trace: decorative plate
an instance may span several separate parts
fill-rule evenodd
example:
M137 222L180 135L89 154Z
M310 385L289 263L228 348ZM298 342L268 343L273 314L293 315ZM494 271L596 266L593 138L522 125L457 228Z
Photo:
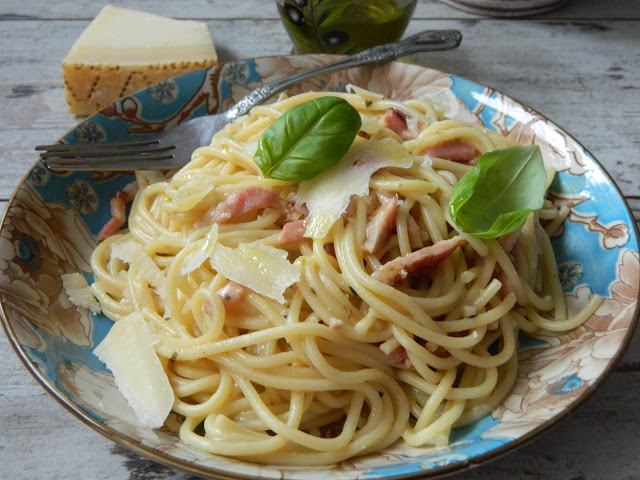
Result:
M81 312L69 303L60 280L61 273L78 271L90 276L89 258L100 229L110 217L109 197L132 180L130 175L104 172L54 174L37 162L18 187L7 208L0 232L0 302L4 329L17 354L46 390L80 419L114 441L146 457L202 476L232 478L290 479L423 478L457 470L507 452L565 416L594 390L622 355L637 322L640 275L640 261L637 229L624 199L604 169L577 141L537 112L492 89L449 74L404 63L395 63L340 72L298 85L290 94L312 89L341 91L349 82L394 98L430 97L444 106L449 117L480 123L522 143L540 145L545 159L560 171L551 187L553 200L571 208L562 233L552 240L570 309L580 307L594 293L605 297L604 303L584 325L566 334L521 339L519 377L511 394L501 406L477 424L453 431L449 447L417 449L398 445L386 451L323 468L298 469L248 463L204 454L185 445L169 429L152 430L140 427L110 374L91 352L112 325L106 318ZM124 99L85 120L61 138L66 143L89 143L123 138L169 128L187 118L226 109L259 84L330 60L330 55L282 56L232 62L165 81Z
M568 0L441 0L442 2L465 11L489 16L502 17L519 17L535 15L549 12L558 8L566 4Z

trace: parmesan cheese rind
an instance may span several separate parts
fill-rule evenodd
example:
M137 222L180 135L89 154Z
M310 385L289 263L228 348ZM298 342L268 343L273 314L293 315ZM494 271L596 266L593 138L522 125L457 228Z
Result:
M384 167L393 166L401 168L408 168L413 165L414 159L407 149L394 139L386 138L381 140L375 140L353 144L345 155L336 166L324 172L311 181L301 183L298 192L298 199L300 203L305 203L309 211L305 224L305 237L316 238L323 238L328 234L333 225L346 210L352 196L362 196L368 194L370 179L374 172Z
M133 312L115 323L102 341L94 350L94 354L102 361L113 374L116 385L134 411L141 424L151 428L158 428L162 426L171 410L174 400L174 394L168 378L155 351L153 337L141 313Z

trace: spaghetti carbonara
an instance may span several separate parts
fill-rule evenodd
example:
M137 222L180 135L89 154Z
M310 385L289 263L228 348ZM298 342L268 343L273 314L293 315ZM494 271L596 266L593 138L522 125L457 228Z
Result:
M548 233L560 225L566 213L547 202L514 233L484 241L456 229L445 210L453 186L482 153L513 145L511 141L483 127L445 118L439 105L423 100L394 101L351 86L350 93L330 93L347 101L361 114L362 127L344 161L334 168L343 173L303 182L265 179L252 159L261 133L289 108L327 93L303 93L258 107L214 136L210 145L196 150L189 164L168 178L158 173L140 171L127 227L102 241L91 256L95 282L90 286L104 314L116 322L133 312L139 311L158 339L154 346L176 397L167 426L178 429L181 440L202 451L258 462L295 465L329 464L389 447L400 440L413 447L446 445L452 428L474 422L490 413L508 395L517 375L517 339L519 331L568 330L584 322L598 305L595 300L576 316L568 316Z

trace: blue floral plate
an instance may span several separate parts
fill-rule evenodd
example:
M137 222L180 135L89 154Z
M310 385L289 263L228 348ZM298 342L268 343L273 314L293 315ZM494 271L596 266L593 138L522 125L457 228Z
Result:
M92 353L112 324L104 317L80 311L68 302L60 278L64 272L81 272L90 277L89 257L97 242L97 234L110 217L109 198L133 179L131 175L104 172L53 174L37 162L9 201L0 232L0 302L4 329L17 354L46 390L80 419L114 441L146 457L203 476L219 478L288 479L425 478L465 468L511 450L568 414L594 390L622 356L637 321L640 278L640 261L637 228L622 195L599 163L574 139L543 116L495 90L449 74L404 63L349 70L297 85L290 94L312 89L341 91L349 82L394 98L431 98L445 107L448 116L485 125L523 144L539 144L546 161L560 171L551 187L553 201L571 209L560 235L552 239L570 311L580 308L594 293L604 297L604 303L584 325L566 334L521 338L519 377L511 394L494 412L474 425L453 431L449 447L419 449L398 445L380 453L325 467L300 469L250 463L208 455L184 445L170 429L151 430L140 426L113 382L113 378ZM85 120L61 139L68 143L90 143L136 136L169 128L188 118L224 110L261 83L328 61L328 55L270 57L229 63L165 81L124 99Z

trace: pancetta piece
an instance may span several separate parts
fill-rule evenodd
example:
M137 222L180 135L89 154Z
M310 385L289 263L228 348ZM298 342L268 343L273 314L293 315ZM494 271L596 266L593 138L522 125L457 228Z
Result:
M411 363L409 359L408 354L405 348L401 345L400 345L387 354L387 359L390 364L394 366L400 366L408 370L411 366Z
M273 207L280 207L282 203L279 193L274 189L254 186L250 186L235 191L224 200L204 214L195 224L196 228L200 228L206 226L216 223L225 223L235 218L257 210Z
M394 259L386 263L380 268L374 272L372 277L388 285L396 285L403 280L409 278L418 271L423 271L428 268L435 266L446 258L458 248L464 246L468 243L465 239L458 236L450 239L440 241L432 245L427 246L403 256Z
M304 236L305 228L304 220L296 220L294 221L288 222L283 225L282 230L279 236L278 240L280 244L284 245L301 243L305 238Z
M382 118L385 126L396 133L404 139L402 140L410 140L416 137L416 131L409 126L406 116L401 112L393 108L389 108L385 113Z
M430 156L444 159L467 165L472 165L476 163L480 155L479 154L475 147L463 141L455 139L443 142L439 144L429 147L423 152Z
M369 253L373 253L385 245L395 230L398 205L396 196L385 192L377 192L377 196L380 202L380 204L371 216L366 229L366 236L362 246L363 251Z
M217 290L216 294L220 297L225 308L228 308L236 304L240 301L246 290L244 286L230 280L226 285ZM204 301L202 305L203 311L208 314L212 314L212 309L210 304L208 301Z
M101 241L117 233L126 221L126 205L134 198L137 188L137 182L133 182L121 190L118 190L110 200L110 208L111 218L102 228L98 235L98 239Z

